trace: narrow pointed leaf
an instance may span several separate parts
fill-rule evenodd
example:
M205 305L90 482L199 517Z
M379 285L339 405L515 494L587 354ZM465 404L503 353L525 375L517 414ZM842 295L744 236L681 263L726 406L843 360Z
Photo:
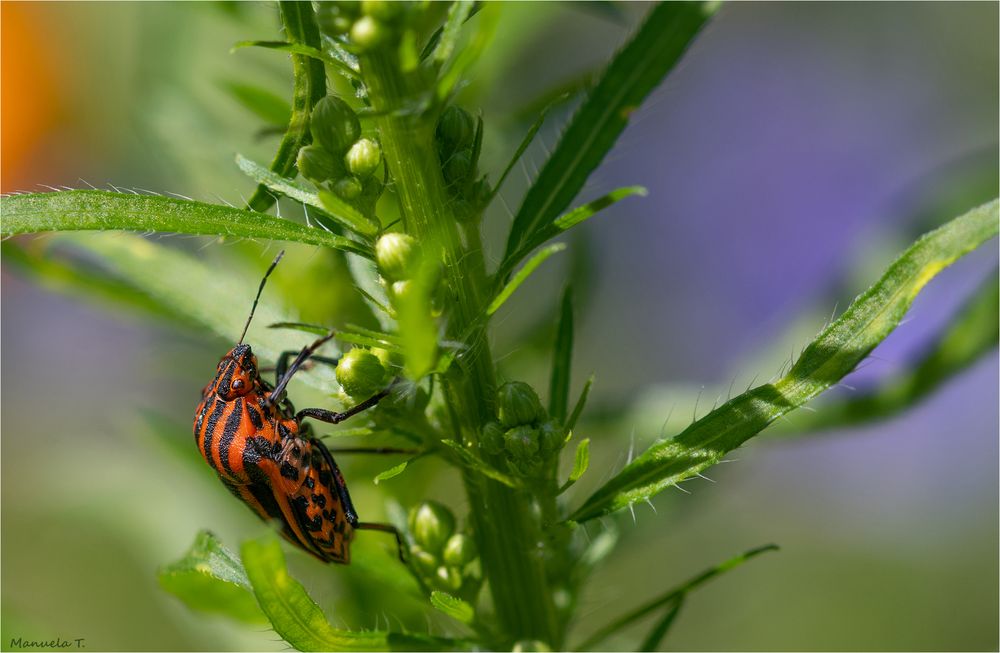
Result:
M581 441L577 446L574 457L574 464L568 479L559 490L560 494L565 491L581 478L589 466L589 438Z
M479 60L480 56L492 40L499 17L499 7L494 3L483 3L482 8L479 12L478 24L471 38L457 54L442 65L441 71L437 87L437 100L443 102L452 94L465 71L475 62Z
M233 81L223 83L223 88L237 101L264 121L272 125L284 126L288 124L291 113L291 106L285 99L266 89L250 84Z
M984 282L955 318L927 348L926 353L905 372L882 383L878 388L864 395L819 407L816 412L800 415L793 425L776 424L776 434L800 434L823 429L845 427L890 417L915 405L967 368L997 347L1000 330L1000 306L997 276L996 271Z
M468 603L462 599L440 591L432 591L430 598L431 604L439 611L463 623L468 624L474 620L475 614L473 607Z
M340 60L331 56L317 47L313 47L299 43L291 43L283 41L272 41L250 40L239 42L233 45L230 52L247 47L257 47L285 52L312 58L330 66L350 79L360 79L359 72Z
M591 388L595 380L593 373L588 379L585 384L570 416L565 425L565 427L568 431L572 431L576 424L585 406Z
M359 211L331 193L325 193L331 197L322 197L293 180L282 176L237 153L236 162L240 170L249 177L277 194L282 195L311 207L343 227L368 239L376 234L379 228Z
M672 626L684 604L684 598L679 598L669 608L665 614L653 627L638 649L639 651L648 652L656 651Z
M457 0L450 5L447 17L433 52L433 60L440 65L450 58L459 38L462 26L471 14L475 4L474 0Z
M588 98L574 116L555 150L526 196L516 215L508 239L504 259L509 258L531 241L537 231L549 225L573 200L628 124L630 116L675 65L708 18L708 13L700 3L666 2L654 7L633 39L617 54Z
M712 579L739 566L757 556L770 551L775 551L780 548L772 543L748 551L700 573L679 586L627 613L596 632L575 648L582 651L588 650L614 633L665 606L674 603L683 598L690 592Z
M647 498L717 463L727 453L758 433L779 417L815 397L847 375L896 327L923 286L945 267L998 233L998 201L994 200L970 211L922 237L897 259L874 285L856 299L843 315L824 330L803 352L787 375L775 382L759 386L727 402L692 424L676 437L659 440L592 495L569 519L580 522L602 516Z
M246 572L260 607L267 616L276 632L287 642L300 651L396 651L453 650L456 642L439 638L378 631L348 631L333 627L326 618L319 606L312 600L300 583L289 575L280 545L276 538L270 536L264 540L248 540L241 549Z
M286 220L242 209L168 197L126 194L103 191L81 190L7 196L0 199L3 217L0 233L5 237L19 234L55 231L118 230L177 233L298 242L334 248L372 258L372 251L360 243L322 230L308 227Z
M559 235L565 231L597 214L602 210L627 197L634 195L644 196L648 193L643 186L632 186L618 189L586 204L576 208L559 217L549 225L536 231L522 248L504 260L499 269L498 276L503 279L515 265L539 245Z
M266 623L267 619L259 607L243 567L235 555L229 551L209 531L200 531L192 546L182 558L161 568L157 574L160 585L168 592L176 596L190 608L198 611L223 615L243 622L255 624Z
M490 201L499 192L504 182L516 164L521 158L537 134L544 122L550 109L563 98L560 97L545 106L530 127L493 188L489 196Z
M487 315L493 315L543 262L553 255L566 249L566 245L562 243L556 243L541 250L526 263L513 277L491 302L487 309Z
M572 288L568 285L563 293L554 349L552 370L550 380L549 413L552 417L560 422L565 422L567 416L571 375L571 367L573 348L573 301Z
M292 113L285 133L269 169L281 177L292 177L299 149L310 142L309 119L312 107L326 95L325 67L321 61L302 54L292 54L293 82ZM321 48L320 34L315 18L312 3L283 0L278 3L282 22L288 42L314 49ZM249 208L259 212L267 211L277 200L265 185L259 185L248 203Z
M378 485L380 482L391 479L403 473L413 459L410 459L396 465L380 473L374 477L374 484Z

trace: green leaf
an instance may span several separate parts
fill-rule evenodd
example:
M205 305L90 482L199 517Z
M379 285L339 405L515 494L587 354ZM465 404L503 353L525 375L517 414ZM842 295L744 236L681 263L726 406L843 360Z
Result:
M302 585L289 575L280 545L276 538L272 536L265 539L246 541L241 549L246 572L260 607L267 616L275 630L285 641L300 651L394 651L453 650L459 642L434 637L375 631L359 631L353 632L335 628L328 622L322 611L306 592Z
M76 248L98 255L111 270L148 295L156 302L195 323L210 333L216 333L229 343L235 343L241 332L257 289L263 268L251 275L220 274L219 269L192 256L134 235L120 234L61 234L55 237L61 242L71 242ZM288 310L279 310L273 293L264 290L247 338L259 358L275 361L282 351L300 347L314 339L261 328L257 325L279 322L290 316ZM315 366L297 374L296 379L306 382L322 391L332 393L339 389L333 371L326 366Z
M292 54L293 84L292 111L288 126L270 167L271 171L282 177L292 177L299 149L311 142L309 127L309 117L313 106L326 95L325 69L322 62L311 57L300 54ZM288 42L314 49L321 48L320 34L311 3L283 0L278 3L282 22ZM248 203L249 208L259 212L267 211L277 200L264 185L259 185Z
M319 229L311 228L286 220L241 209L175 198L86 190L17 195L0 198L3 221L0 231L4 237L20 234L55 231L108 230L126 230L144 232L161 232L289 241L335 248L373 259L372 249L360 243Z
M274 125L284 126L288 124L291 113L291 106L284 98L280 97L268 90L254 85L233 81L227 81L222 84L224 89L235 99L265 122Z
M492 200L497 194L501 188L504 182L514 167L531 143L543 124L550 109L563 98L560 97L547 104L539 113L527 132L490 193L489 200Z
M786 425L782 423L776 433L787 435L789 431L798 434L816 430L850 426L889 417L913 406L985 355L996 348L1000 331L1000 302L998 298L999 286L996 271L984 282L959 313L927 348L926 354L906 372L888 380L870 393L843 401L818 407L816 412L799 415L794 424Z
M574 428L585 406L589 392L595 380L593 373L586 382L579 398L570 416L564 427L570 432Z
M433 52L433 60L440 65L449 59L457 43L462 26L471 14L476 2L472 0L457 0L449 6L448 14Z
M298 43L291 43L283 41L271 41L249 40L239 42L233 45L231 52L247 47L257 47L286 52L312 58L330 66L350 79L356 80L360 79L360 73L344 62L330 55L318 48Z
M565 422L568 410L571 366L573 347L573 301L572 288L568 285L563 293L561 304L560 317L557 328L550 382L549 413L552 417L560 422Z
M631 115L674 66L708 18L700 3L666 2L654 7L633 39L617 54L588 98L574 116L555 150L526 196L516 216L508 239L504 258L508 259L532 240L536 232L550 224L575 198L591 173L601 162L627 125Z
M459 51L457 55L442 65L437 87L436 96L439 102L445 101L451 94L467 69L475 62L479 60L480 56L492 39L499 16L499 7L494 3L483 3L482 8L479 12L479 24L469 41Z
M584 439L578 444L575 452L573 468L566 482L559 489L558 493L563 493L577 481L579 480L589 467L589 439Z
M765 552L778 550L780 548L772 543L748 551L732 558L693 577L681 585L631 611L600 629L575 648L581 652L592 648L597 644L616 632L664 606L673 604L684 598L688 593L710 580L736 567Z
M539 229L530 237L525 245L511 256L505 259L501 265L497 274L499 278L504 279L513 267L536 247L576 225L588 219L605 208L627 197L634 195L645 196L648 190L641 186L632 186L618 189L586 204L576 208L561 216L545 227Z
M676 437L657 440L650 448L594 493L569 519L579 522L602 516L647 498L717 463L727 453L758 433L776 419L826 390L852 371L897 325L922 287L945 267L998 233L998 201L994 200L970 211L922 237L897 259L871 288L857 298L842 316L825 329L804 351L787 375L775 382L757 387L727 402L692 424Z
M419 55L419 61L424 61L433 53L437 50L439 41L441 39L447 25L443 25L436 30L431 36L422 50ZM478 2L472 2L472 8L465 18L466 21L476 14L482 7L484 3ZM412 68L404 68L408 70Z
M182 558L161 568L158 572L159 583L168 592L176 596L193 610L223 615L243 622L255 624L266 623L267 619L258 606L245 572L239 560L218 541L213 534L207 531L200 531L192 546Z
M378 485L381 482L395 477L403 473L413 459L409 459L390 468L380 473L374 477L374 484Z
M460 462L468 468L511 488L519 489L522 485L519 480L498 470L472 453L460 444L450 440L441 440L439 443L457 454Z
M451 595L441 591L433 591L430 596L430 601L434 608L447 615L463 623L468 624L472 623L475 617L475 612L473 607L468 603L460 598Z
M330 328L324 326L300 322L279 322L266 325L271 329L290 329L307 333L319 336L325 336L330 332Z
M418 268L418 272L410 279L402 282L406 287L405 292L395 294L395 306L404 359L404 373L410 380L418 380L432 370L436 360L438 349L437 335L438 327L433 315L431 295L436 278L437 269L429 257L425 257Z
M350 231L369 239L377 233L379 227L374 224L359 211L331 193L324 191L322 197L314 193L295 181L279 175L237 153L236 162L239 169L252 179L276 193L290 198L318 210L322 215L331 219Z
M650 652L658 650L662 641L672 626L684 604L684 598L676 599L662 618L656 623L642 643L638 650L645 652Z
M493 315L509 298L530 276L543 262L553 255L566 249L566 245L562 243L556 243L541 250L526 263L513 277L491 302L486 311L487 315Z

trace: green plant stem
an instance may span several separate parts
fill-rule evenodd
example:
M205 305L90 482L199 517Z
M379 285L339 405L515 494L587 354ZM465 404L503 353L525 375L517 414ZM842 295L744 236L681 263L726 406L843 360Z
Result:
M463 245L434 149L435 112L410 112L434 85L420 69L404 75L391 53L376 51L360 56L361 69L375 113L374 120L380 134L385 159L396 186L406 231L417 237L426 249L439 249L447 295L448 337L466 337L467 348L444 375L445 394L456 422L455 440L466 445L476 444L481 425L494 418L495 374L486 332L489 321L481 319L490 286L478 237ZM467 471L464 480L484 572L489 584L498 620L508 639L505 646L518 639L540 639L559 649L563 639L538 545L542 540L540 524L533 514L531 495Z

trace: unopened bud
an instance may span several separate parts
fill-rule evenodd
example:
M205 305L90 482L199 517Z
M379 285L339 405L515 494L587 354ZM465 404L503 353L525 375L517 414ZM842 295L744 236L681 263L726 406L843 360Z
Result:
M475 122L472 116L465 110L455 105L451 105L444 110L439 120L436 130L436 136L443 152L447 154L453 153L461 149L471 146L475 135Z
M539 450L538 430L530 426L523 425L511 428L506 431L504 435L504 439L505 449L510 453L513 458L520 460L531 460Z
M456 567L461 568L473 560L477 557L477 552L475 544L471 537L460 533L452 536L448 541L444 549L443 555L443 559L446 564Z
M500 387L498 391L498 406L499 418L502 425L509 428L521 425L532 424L545 418L545 412L536 393L527 383L519 382L509 382Z
M359 138L361 129L359 120L353 110L346 102L335 96L329 95L320 100L313 109L310 120L310 128L313 139L333 155L339 157Z
M350 146L344 158L344 163L348 171L355 176L362 178L370 176L380 165L382 155L380 146L373 140L366 138L361 138Z
M332 189L334 193L343 199L348 200L354 200L360 197L363 189L361 182L356 178L352 176L347 176L338 180L333 184Z
M381 236L375 245L376 260L379 270L385 278L393 280L404 280L409 278L414 271L418 256L418 252L414 238L405 233L391 232Z
M500 454L504 449L504 429L498 422L489 422L483 427L480 439L480 446L489 453L495 455Z
M303 177L318 184L326 181L343 172L342 168L330 153L321 146L316 144L303 147L299 150L297 161L297 168Z
M455 519L452 513L445 505L432 501L425 501L410 511L409 524L412 535L419 546L426 551L438 556L455 530Z
M384 389L386 372L378 357L367 350L355 347L342 356L336 368L336 377L343 390L351 397L357 399L366 399Z

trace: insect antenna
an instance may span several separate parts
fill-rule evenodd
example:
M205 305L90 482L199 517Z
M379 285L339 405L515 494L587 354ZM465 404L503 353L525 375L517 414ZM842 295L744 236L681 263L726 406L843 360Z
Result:
M270 275L282 258L285 252L281 249L265 273L261 281L249 315L239 340L237 344L242 344L252 319L260 297L265 286L267 280Z

